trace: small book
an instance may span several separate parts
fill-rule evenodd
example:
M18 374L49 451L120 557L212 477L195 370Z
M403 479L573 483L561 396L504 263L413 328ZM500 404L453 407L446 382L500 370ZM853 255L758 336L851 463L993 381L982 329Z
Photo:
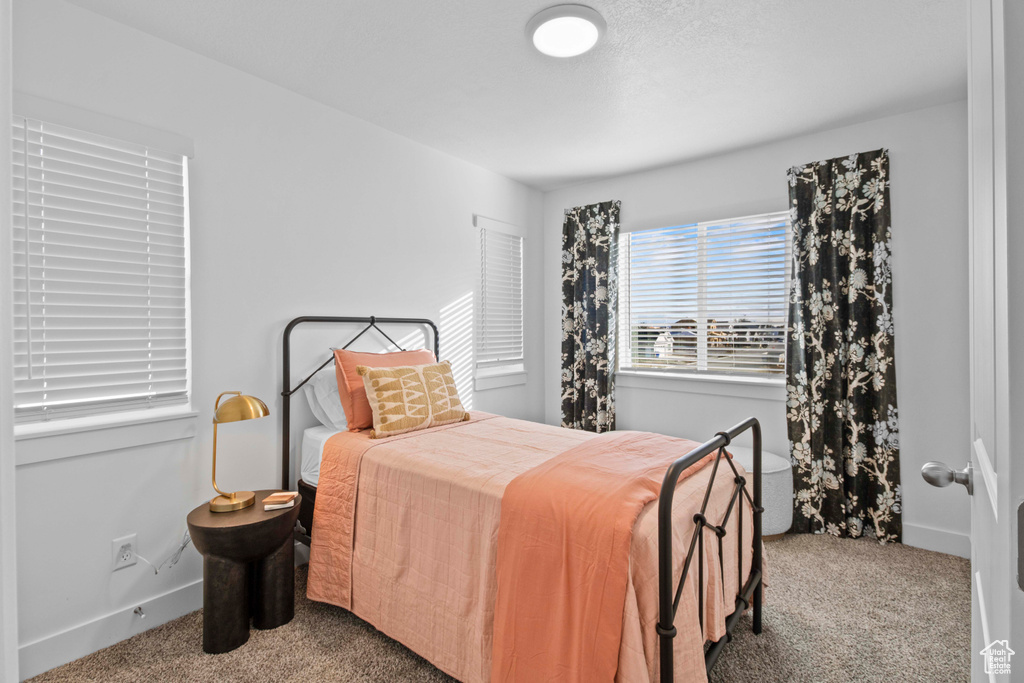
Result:
M294 507L295 502L296 501L292 500L286 503L270 504L264 504L264 510L269 511L288 508Z
M297 492L291 492L283 491L281 492L277 492L270 495L263 499L264 505L278 505L286 503L293 502L297 496Z

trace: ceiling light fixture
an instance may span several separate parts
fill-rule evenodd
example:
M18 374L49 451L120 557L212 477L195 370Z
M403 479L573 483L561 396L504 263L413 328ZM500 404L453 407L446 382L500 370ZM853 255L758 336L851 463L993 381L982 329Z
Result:
M593 48L605 31L606 23L602 16L592 8L574 4L554 6L543 10L530 19L527 25L527 35L537 50L548 56L563 58L578 56Z

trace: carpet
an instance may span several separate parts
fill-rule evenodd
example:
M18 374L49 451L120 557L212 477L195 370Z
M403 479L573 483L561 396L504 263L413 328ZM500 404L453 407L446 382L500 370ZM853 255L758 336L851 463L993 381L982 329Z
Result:
M963 559L901 545L881 546L870 540L837 539L827 536L791 535L766 543L768 570L763 634L752 635L749 615L742 618L711 675L712 682L756 682L961 681L970 679L970 564ZM253 630L249 642L233 652L212 656L201 652L202 614L200 610L31 679L37 683L168 681L396 681L449 683L453 680L421 658L344 610L306 600L304 567L296 573L297 593L295 620L272 631Z

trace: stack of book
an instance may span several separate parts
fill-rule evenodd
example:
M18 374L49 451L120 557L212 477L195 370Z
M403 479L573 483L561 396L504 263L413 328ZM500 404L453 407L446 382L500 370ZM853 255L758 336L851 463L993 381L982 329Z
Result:
M282 509L293 507L297 496L297 492L288 492L282 491L270 495L263 500L264 508L266 511Z

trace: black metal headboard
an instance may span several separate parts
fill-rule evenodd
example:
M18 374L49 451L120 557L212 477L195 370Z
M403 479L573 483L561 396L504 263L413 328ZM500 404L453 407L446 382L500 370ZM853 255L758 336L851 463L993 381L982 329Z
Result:
M294 387L290 387L290 334L297 325L304 323L350 324L362 324L366 325L362 330L348 341L342 348L347 348L369 330L374 329L395 346L401 348L378 324L395 325L411 325L430 328L433 333L433 350L435 357L439 357L439 333L436 324L432 320L421 318L379 318L374 316L366 317L301 316L291 320L285 328L283 340L283 378L281 394L283 398L282 415L283 432L282 439L282 488L289 491L291 474L290 457L290 398L318 372L334 360L333 353L314 371Z

